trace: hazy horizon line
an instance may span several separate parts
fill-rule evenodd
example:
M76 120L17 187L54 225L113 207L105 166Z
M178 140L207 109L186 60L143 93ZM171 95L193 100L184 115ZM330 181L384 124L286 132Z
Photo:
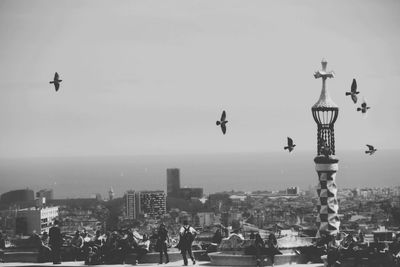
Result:
M180 153L175 152L169 153L151 153L147 154L143 153L139 154L111 154L89 155L61 155L47 156L43 155L27 156L12 156L10 157L0 156L0 160L3 159L57 159L80 158L91 158L122 157L146 157L169 156L194 156L225 155L234 155L257 154L262 154L287 153L287 151L279 150L274 150L270 151L248 151L226 152L210 152L186 153L188 152ZM316 155L316 150L312 149L298 149L291 153L292 155L298 153L304 153L315 152ZM361 149L349 148L335 154L336 156L341 154L341 152L350 152L365 151ZM400 148L384 148L382 149L378 149L378 151L400 151Z

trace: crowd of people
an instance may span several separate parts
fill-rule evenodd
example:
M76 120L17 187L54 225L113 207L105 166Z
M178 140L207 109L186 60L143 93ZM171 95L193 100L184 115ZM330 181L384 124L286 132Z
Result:
M133 253L137 255L136 259L137 263L141 262L144 255L150 251L150 239L147 234L141 235L131 230L107 232L103 233L99 230L96 231L94 236L90 236L85 230L81 231L76 231L73 237L67 241L65 237L61 235L60 229L56 223L49 231L49 235L45 232L40 236L35 237L39 248L38 261L41 262L51 261L55 264L61 263L61 248L64 244L64 254L68 254L68 258L77 261L85 261L86 264L102 264L100 263L113 264L124 263L128 254ZM157 240L157 246L166 253L166 244L164 241L169 241L168 235L163 223L159 228L157 233L151 237ZM168 262L168 254L166 254L166 262ZM160 254L160 262L161 260L161 252ZM161 245L163 243L165 246Z
M49 233L43 232L41 236L35 233L31 237L32 242L38 247L38 262L46 262L51 261L55 264L61 264L61 248L63 247L63 255L68 254L68 258L77 261L85 261L86 264L123 264L128 254L136 254L136 264L141 263L145 254L153 250L159 253L159 262L160 264L169 262L168 248L171 247L171 239L164 223L160 224L156 231L150 236L146 234L141 235L137 232L132 230L116 231L103 233L99 230L96 231L94 236L90 236L85 230L81 231L76 231L72 238L68 239L62 235L57 220L50 229ZM182 256L185 265L188 265L187 254L194 265L196 262L192 250L192 244L198 232L185 220L179 232L179 242L176 247L181 251Z
M41 236L35 233L30 238L38 248L38 262L46 262L51 261L55 264L61 264L61 250L63 250L63 255L68 254L68 258L77 261L83 261L87 264L123 264L128 254L136 254L136 264L141 263L145 255L152 251L159 252L159 264L169 262L168 248L173 246L166 225L162 222L157 229L150 235L145 234L141 235L137 232L132 230L125 230L103 233L98 229L93 236L84 231L76 231L72 238L67 238L61 232L56 220L54 224L48 232L43 232ZM370 243L364 242L364 235L360 232L356 234L342 232L335 235L323 235L315 241L314 246L303 248L297 252L309 257L310 262L317 262L321 259L321 255L327 255L328 267L339 264L347 259L353 259L355 266L360 265L364 262L373 263L377 266L400 266L400 234L391 242L380 242L376 240ZM249 239L253 241L246 253L255 255L257 266L261 266L264 257L269 260L273 267L275 255L282 254L279 250L276 236L272 232L265 241L258 232L250 232ZM189 258L194 266L196 262L192 249L193 243L198 233L186 220L179 230L179 242L176 246L181 252L184 265L187 266ZM216 231L212 239L216 250L220 242L227 234L224 227L220 226ZM2 259L2 255L5 248L5 239L0 233L0 263ZM230 234L241 235L234 231ZM206 252L213 252L208 247Z
M268 239L264 241L261 237L259 233L250 232L250 239L255 241L254 242L252 247L254 250L253 254L254 253L256 258L256 262L257 266L261 266L262 264L262 259L263 261L262 255L266 255L266 257L270 262L272 266L274 266L275 260L275 255L283 254L279 251L277 240L276 237L272 232L268 237Z
M397 235L393 242L380 242L376 237L373 243L364 243L364 237L361 231L358 235L339 233L335 235L325 237L326 242L322 242L321 246L325 247L327 256L328 267L336 265L347 259L353 259L355 266L361 266L363 262L373 263L376 266L400 266L400 235Z

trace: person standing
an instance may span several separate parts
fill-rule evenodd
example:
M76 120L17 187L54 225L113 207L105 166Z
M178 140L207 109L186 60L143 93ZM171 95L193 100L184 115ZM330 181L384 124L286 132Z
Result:
M47 232L43 232L40 241L41 239L39 246L38 262L42 263L47 262L49 262L51 258L51 249L49 246L49 238Z
M54 225L50 228L49 233L49 244L51 248L52 252L52 258L53 264L61 264L61 254L60 252L63 241L63 240L59 226L59 224L58 220L54 220Z
M163 261L163 254L165 254L166 261L164 262L167 263L169 262L169 256L167 252L167 245L169 242L169 240L168 231L167 231L164 223L161 223L158 229L157 238L157 244L156 244L160 251L160 255L159 262L161 265Z
M73 250L74 257L74 261L75 261L81 258L81 256L83 248L84 243L79 231L76 231L74 236L71 241L71 245Z
M0 263L3 263L4 261L4 256L5 242L6 241L4 236L3 238L3 235L0 231Z
M192 251L192 244L197 234L197 232L194 228L189 225L187 220L183 221L183 225L180 229L179 234L180 234L180 238L178 246L181 251L182 257L183 257L184 265L186 266L188 265L188 261L186 253L188 254L191 259L193 263L193 266L196 262Z

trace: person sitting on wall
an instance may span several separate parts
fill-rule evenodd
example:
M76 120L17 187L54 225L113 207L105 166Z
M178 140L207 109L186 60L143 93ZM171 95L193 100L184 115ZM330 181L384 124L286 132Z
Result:
M95 235L92 240L93 241L93 245L94 245L100 248L101 246L102 248L103 242L103 237L101 236L101 232L100 230L96 230Z
M340 259L352 258L355 257L355 253L356 241L352 234L350 232L342 241L340 247Z
M259 233L257 233L256 235L255 233L254 243L255 253L257 266L261 266L261 255L264 253L265 249L265 244Z
M364 238L365 240L364 234L361 229L359 229L358 234L357 242L360 243L364 243Z
M142 263L143 258L150 250L150 241L147 235L145 234L143 234L143 236L142 240L138 243L137 247L134 251L137 255L137 263Z
M215 232L212 239L212 243L220 244L222 240L223 236L222 238L222 229L220 225Z
M254 231L251 231L249 237L250 241L251 240L255 239L256 235L255 236Z
M389 252L391 256L393 264L397 266L400 266L400 233L395 239L391 245L389 247Z
M279 251L276 236L272 233L271 233L268 238L267 243L268 249L267 251L267 255L271 262L272 266L274 266L274 259L275 255L283 254Z
M340 251L339 253L341 239L340 238L340 234L335 235L332 235L330 240L328 244L327 253L328 267L335 266L336 263L340 264L339 260L340 256Z
M370 244L370 262L374 264L374 266L386 266L386 265L389 260L389 247L387 243L383 241L379 241L379 240L375 235L374 239L374 243Z

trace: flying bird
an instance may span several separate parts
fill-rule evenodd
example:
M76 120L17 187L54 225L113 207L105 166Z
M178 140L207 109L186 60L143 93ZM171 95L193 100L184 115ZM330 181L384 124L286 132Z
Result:
M345 95L350 95L354 103L357 103L357 94L359 94L359 92L357 90L357 83L355 79L354 78L351 86L351 90L350 92L346 92Z
M226 131L226 123L228 123L228 121L226 119L226 114L225 109L222 113L220 121L216 121L216 125L219 126L221 126L222 133L225 135Z
M377 150L378 149L374 148L374 146L366 144L368 145L366 145L368 148L369 149L365 151L366 154L370 154L370 155L374 154Z
M287 149L289 152L290 153L294 148L296 146L293 142L292 138L288 137L287 138L287 146L284 147L284 151L285 150Z
M361 111L362 113L366 113L369 108L370 110L370 108L365 101L364 99L364 101L361 105L361 107L357 108L357 111Z
M61 82L63 81L59 79L59 74L56 72L55 71L54 80L49 82L50 84L54 84L55 88L56 93L58 91L60 86L60 82Z

